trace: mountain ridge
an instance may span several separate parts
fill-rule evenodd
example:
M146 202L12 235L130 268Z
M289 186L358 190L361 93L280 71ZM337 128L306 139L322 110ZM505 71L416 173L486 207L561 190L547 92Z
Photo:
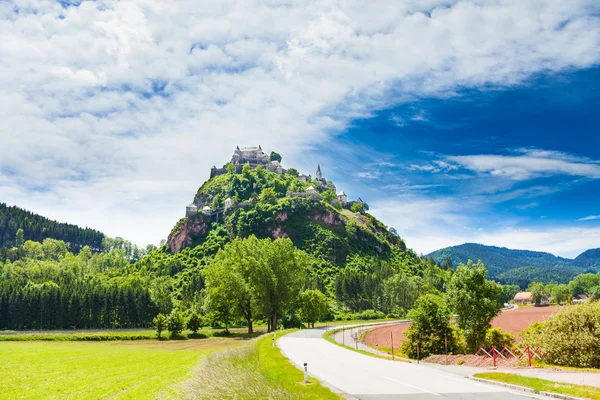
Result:
M597 272L600 268L600 248L587 250L573 259L556 256L550 253L530 250L510 249L506 247L490 246L477 243L466 243L456 246L452 246L437 250L427 255L442 264L448 256L455 267L460 263L465 263L469 260L482 260L488 269L490 277L504 283L524 285L526 281L536 280L546 283L553 281L566 282L577 274L587 272Z

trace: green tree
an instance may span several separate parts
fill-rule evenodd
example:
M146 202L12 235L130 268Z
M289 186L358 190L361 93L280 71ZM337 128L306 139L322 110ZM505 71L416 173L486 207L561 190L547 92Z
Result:
M532 293L531 294L531 301L533 301L535 305L536 306L540 306L542 302L547 296L547 295L544 284L537 282L531 282L527 290Z
M170 313L173 307L171 295L173 283L173 279L169 276L161 276L154 279L153 280L150 287L150 292L151 298L158 308L159 312L166 314Z
M15 244L17 248L21 248L23 245L25 241L24 237L24 233L23 229L19 228L16 233L15 238Z
M272 151L270 154L270 161L276 161L281 162L282 160L282 158L280 154L276 152Z
M589 298L591 302L594 302L600 300L600 286L595 286L589 290Z
M259 199L264 202L271 204L275 204L277 200L277 195L274 188L264 188L261 192Z
M570 291L568 285L563 284L559 284L554 286L551 293L554 300L555 301L560 305L568 300L570 293Z
M327 190L323 192L322 191L321 196L325 202L329 204L333 202L333 201L337 199L337 197L336 193L332 190Z
M405 334L406 339L402 344L402 352L411 358L425 358L432 354L443 354L446 349L446 341L447 339L449 353L456 353L461 351L460 340L458 335L450 324L451 314L445 304L444 299L439 296L427 294L418 299L415 304L415 308L408 313L408 318L412 321Z
M164 329L165 329L166 325L166 317L161 313L159 313L159 314L155 316L153 320L153 324L157 331L158 340L159 339L161 339L161 334Z
M227 245L225 249L220 251L217 255L214 262L206 266L203 271L205 278L207 296L205 300L207 310L215 322L224 325L226 332L234 320L240 317L245 312L245 316L248 321L248 332L252 333L252 322L254 314L252 308L252 304L246 301L249 297L247 285L240 274L232 266L236 261L228 257L229 253Z
M447 256L442 265L442 268L446 270L453 270L453 263L450 257L448 256Z
M573 296L584 293L588 293L590 289L596 286L600 285L600 276L596 274L590 273L578 275L569 283L569 287Z
M167 330L171 333L171 337L177 336L183 331L185 324L185 320L182 313L178 309L174 309L169 315L166 319L166 326Z
M227 163L227 165L225 167L229 175L235 175L236 170L234 165L231 163Z
M423 282L421 277L417 276L411 276L402 273L392 276L383 283L383 296L384 310L388 313L393 313L400 316L404 316L409 309L413 308L415 302L423 291Z
M307 322L307 326L312 326L314 329L314 323L325 317L328 313L327 300L325 295L319 289L308 289L301 293L299 298L300 312L301 319Z
M201 328L203 324L203 320L201 316L197 313L193 312L190 316L187 322L187 328L193 332L193 333L197 333L200 328Z
M293 177L297 177L299 176L299 172L296 169L292 168L288 168L290 169L286 170L286 174Z
M448 286L446 297L447 303L456 315L458 325L464 332L469 350L474 352L483 344L492 319L500 312L501 305L498 301L500 294L501 288L493 282L486 279L487 271L484 265L480 260L476 265L470 259L466 265L460 264L453 275Z
M358 212L362 213L366 212L365 211L364 205L358 202L356 202L352 204L351 208L350 208L352 212L358 213Z

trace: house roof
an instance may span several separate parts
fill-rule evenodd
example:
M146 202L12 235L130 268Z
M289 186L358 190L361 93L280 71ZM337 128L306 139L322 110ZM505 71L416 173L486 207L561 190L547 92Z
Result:
M515 301L520 300L530 300L532 293L530 292L520 292L516 294L514 298Z
M343 191L342 191L338 193L338 196L346 196L345 192Z
M210 210L212 209L208 206L205 206L201 209L204 210Z
M188 205L187 208L197 208L196 204L192 203Z
M308 187L306 190L307 192L313 190L314 190L316 189L312 186Z

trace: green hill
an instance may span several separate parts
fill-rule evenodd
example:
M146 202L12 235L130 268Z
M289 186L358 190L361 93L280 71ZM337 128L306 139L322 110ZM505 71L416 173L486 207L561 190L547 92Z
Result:
M0 203L0 251L10 248L15 246L15 241L16 233L19 229L23 230L25 240L30 240L40 242L47 238L61 240L70 244L71 251L77 252L86 245L90 247L92 251L100 251L102 246L102 242L105 236L102 232L88 228L82 228L76 225L58 222L20 208L15 206L8 206L4 203Z
M466 243L461 245L440 249L428 255L437 262L441 263L449 257L455 266L461 263L465 263L469 260L482 260L488 269L490 277L507 284L518 284L522 287L526 287L531 281L568 283L575 275L587 272L595 272L600 270L600 249L589 250L574 259L569 259L555 256L549 253L524 250L517 250L471 243Z

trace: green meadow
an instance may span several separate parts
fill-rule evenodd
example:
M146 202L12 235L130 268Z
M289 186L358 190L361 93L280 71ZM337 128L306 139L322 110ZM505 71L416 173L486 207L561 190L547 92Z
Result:
M0 399L98 399L102 398L121 399L146 399L180 397L181 383L192 376L192 372L203 356L225 348L241 344L241 339L223 338L210 338L199 340L91 342L0 342L0 374L3 378Z

